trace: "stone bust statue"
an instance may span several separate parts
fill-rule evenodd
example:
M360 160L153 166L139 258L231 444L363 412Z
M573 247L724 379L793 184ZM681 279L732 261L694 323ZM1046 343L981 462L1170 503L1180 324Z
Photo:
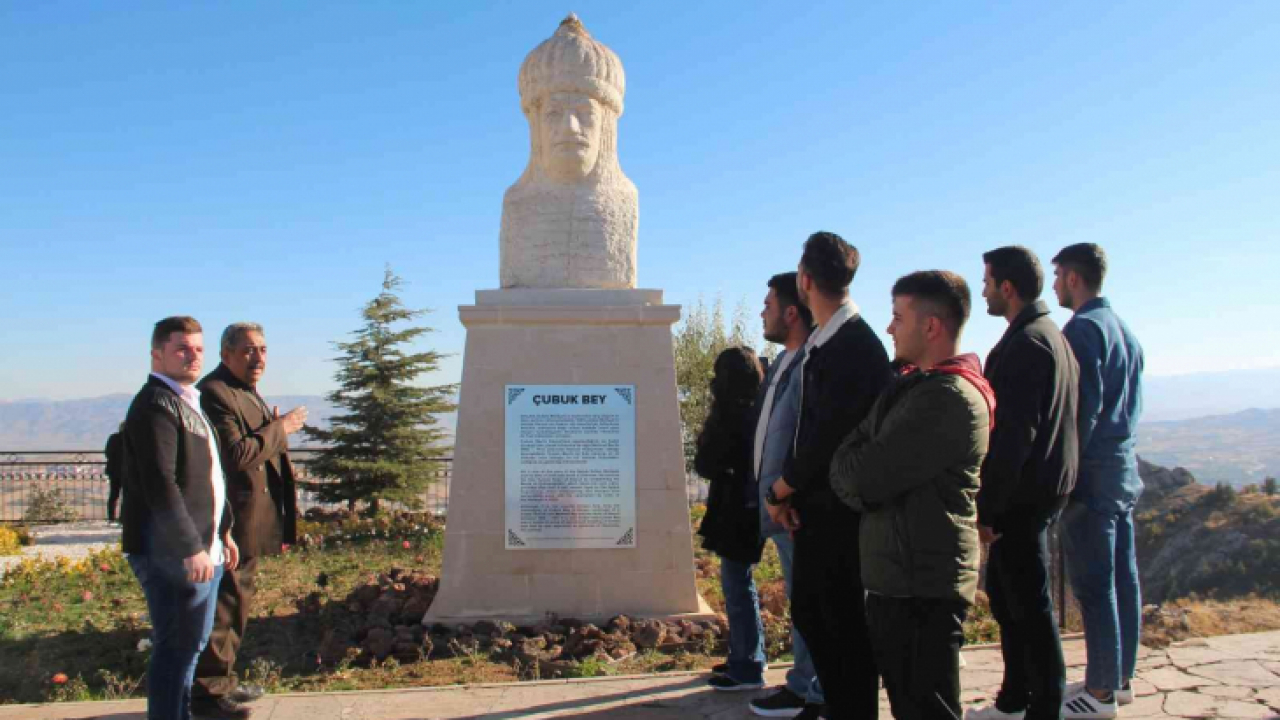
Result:
M531 52L520 69L518 81L522 109L530 127L531 153L526 170L504 195L501 229L501 284L503 288L634 288L636 284L636 250L638 219L638 196L634 184L622 173L617 156L617 121L623 110L625 78L620 60L610 49L593 39L575 15L569 14L554 34Z

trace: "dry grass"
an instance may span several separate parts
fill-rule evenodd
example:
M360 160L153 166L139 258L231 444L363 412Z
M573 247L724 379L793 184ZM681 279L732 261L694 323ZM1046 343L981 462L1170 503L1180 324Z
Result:
M1172 643L1187 639L1280 630L1280 603L1270 599L1251 597L1229 600L1206 600L1190 597L1166 603L1157 610L1147 612L1144 618L1142 643L1150 647L1163 648Z

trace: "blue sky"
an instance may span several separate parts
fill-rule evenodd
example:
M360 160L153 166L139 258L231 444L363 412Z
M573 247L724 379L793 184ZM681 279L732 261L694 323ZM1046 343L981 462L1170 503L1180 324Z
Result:
M623 59L629 85L619 135L621 165L640 190L639 285L664 289L669 302L746 301L754 320L769 275L794 268L803 239L815 229L835 230L860 247L865 261L852 291L874 327L888 325L891 282L911 269L956 269L970 280L977 305L964 344L985 354L1005 325L981 313L981 252L1004 244L1028 244L1046 261L1066 243L1099 241L1111 255L1108 295L1144 342L1152 375L1280 365L1280 301L1273 289L1280 264L1280 4L1272 2L1028 3L615 3L559 3L0 3L0 399L81 397L134 390L146 373L149 326L167 314L192 314L205 324L210 348L226 323L249 318L266 324L273 357L263 388L271 394L316 393L331 389L333 342L359 326L358 307L376 293L386 263L406 279L405 302L434 309L432 346L455 354L436 381L457 380L465 335L455 308L497 284L501 196L527 163L528 139L514 81L521 60L571 10Z

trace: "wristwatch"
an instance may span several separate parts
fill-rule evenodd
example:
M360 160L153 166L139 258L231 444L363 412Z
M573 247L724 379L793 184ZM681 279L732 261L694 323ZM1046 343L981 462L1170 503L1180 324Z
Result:
M775 506L783 504L786 500L778 497L771 486L766 492L765 499L767 504Z

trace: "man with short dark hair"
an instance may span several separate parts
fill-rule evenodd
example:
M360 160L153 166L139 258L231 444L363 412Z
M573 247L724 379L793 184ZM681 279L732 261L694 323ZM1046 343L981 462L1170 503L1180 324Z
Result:
M862 581L867 591L866 612L875 656L896 720L952 720L960 716L960 649L964 642L963 622L976 596L980 555L975 502L996 399L982 373L980 360L974 354L960 354L960 337L971 306L968 286L959 275L945 271L920 271L900 278L892 289L894 319L888 327L902 371L897 381L882 393L865 419L837 450L832 463L832 485L840 499L862 515L860 545Z
M206 642L213 622L216 590L224 570L237 567L239 549L231 534L232 516L228 505L216 434L200 408L200 392L193 387L202 366L203 342L201 325L190 317L169 317L156 324L151 343L151 376L130 404L125 422L126 466L123 512L123 550L143 589L153 629L153 645L147 673L148 717L152 720L188 720L191 716L191 688L197 657Z
M226 471L229 502L235 521L233 533L241 552L240 567L225 574L218 588L216 619L207 645L199 660L193 690L194 712L206 718L247 718L252 713L246 703L263 696L260 686L238 684L233 669L251 615L259 557L279 555L283 544L294 544L297 506L294 472L287 453L288 436L302 428L308 415L305 406L281 416L277 409L269 408L256 389L267 367L267 346L262 325L244 322L227 326L221 338L221 363L198 383L200 403L221 441L222 461Z
M1078 427L1080 452L1079 477L1062 520L1066 567L1083 617L1088 658L1085 681L1068 687L1063 716L1070 718L1115 718L1118 706L1133 702L1132 680L1141 628L1141 597L1134 539L1133 510L1143 489L1134 448L1136 427L1141 415L1143 355L1140 343L1101 293L1107 267L1105 251L1094 243L1070 245L1055 256L1055 292L1061 306L1075 313L1062 330L1080 366Z
M985 373L994 390L1000 408L982 469L981 488L977 498L979 534L989 549L986 584L992 612L1000 626L1004 673L1001 689L993 705L970 711L967 717L984 720L1022 719L1060 719L1065 680L1065 667L1050 587L1048 529L1058 517L1075 482L1078 452L1076 429L1078 366L1065 339L1049 317L1049 307L1038 299L1043 289L1043 272L1035 255L1023 246L1007 246L984 254L984 296L989 314L1007 320L1007 330L988 356Z
M756 416L753 442L752 467L755 489L752 499L760 516L760 532L762 540L772 540L778 553L789 597L792 589L794 543L787 530L768 516L765 495L781 474L793 440L798 415L801 374L797 371L804 357L804 345L812 329L812 313L799 301L795 272L775 274L768 282L768 290L761 315L766 341L781 344L785 347L771 365L753 407ZM786 674L786 684L770 695L752 700L749 705L754 714L771 717L792 717L802 711L806 703L820 705L823 700L809 652L800 633L792 629L794 665ZM750 565L722 562L721 570L726 588L735 587L737 600L731 603L730 593L726 592L726 608L739 607L749 608L750 618L738 621L760 630L759 608ZM729 619L732 628L735 622L732 612ZM728 683L727 676L716 682ZM731 585L727 580L732 577L737 581Z
M872 720L878 716L878 678L866 625L858 546L859 514L837 499L830 481L831 460L838 446L862 420L882 389L892 381L890 362L882 344L849 297L848 288L861 261L858 251L833 232L818 232L807 239L797 273L798 298L812 311L817 327L805 343L806 355L801 366L800 411L791 454L766 497L770 518L792 532L795 539L792 617L811 653L825 699L823 709L809 705L796 717Z

